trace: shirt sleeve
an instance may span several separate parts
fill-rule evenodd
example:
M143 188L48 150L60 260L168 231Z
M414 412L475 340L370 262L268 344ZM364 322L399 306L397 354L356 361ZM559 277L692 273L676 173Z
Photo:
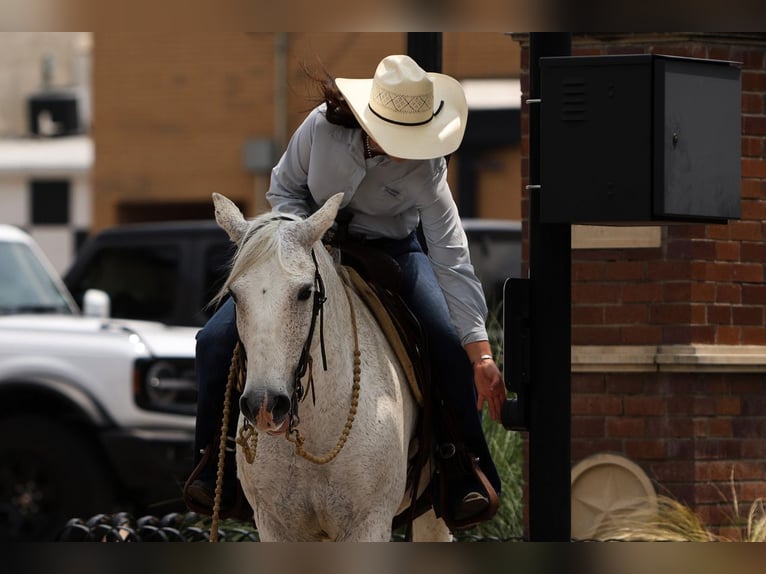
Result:
M471 264L467 238L447 180L446 162L442 159L436 172L434 193L429 202L420 208L420 213L423 231L428 247L428 255L446 300L452 320L463 345L480 340L488 340L486 321L488 311L482 285Z
M266 198L273 210L305 217L311 213L311 198L308 185L308 177L312 143L314 138L316 118L320 111L317 107L306 118L293 134L290 139L286 149L276 166L272 169L269 189L266 194Z

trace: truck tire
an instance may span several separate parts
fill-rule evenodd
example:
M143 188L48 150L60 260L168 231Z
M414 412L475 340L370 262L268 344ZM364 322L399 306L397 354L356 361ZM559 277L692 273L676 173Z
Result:
M54 541L70 518L87 518L94 514L111 512L114 502L114 489L108 472L96 457L91 446L71 428L53 419L38 415L19 415L0 421L0 541Z

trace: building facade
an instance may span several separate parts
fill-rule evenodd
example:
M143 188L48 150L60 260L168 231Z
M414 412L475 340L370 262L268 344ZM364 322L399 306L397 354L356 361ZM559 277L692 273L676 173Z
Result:
M572 56L652 53L738 62L741 67L741 219L724 224L673 224L635 228L572 226L572 403L572 465L604 453L616 454L638 465L653 484L657 494L669 495L696 510L703 522L723 534L736 537L752 501L766 495L766 292L763 278L766 261L766 146L766 37L761 34L652 34L572 35ZM522 48L522 92L529 94L529 36L517 35ZM528 162L528 106L522 109L522 162ZM522 209L526 221L529 196L525 190ZM734 520L735 503L745 514Z

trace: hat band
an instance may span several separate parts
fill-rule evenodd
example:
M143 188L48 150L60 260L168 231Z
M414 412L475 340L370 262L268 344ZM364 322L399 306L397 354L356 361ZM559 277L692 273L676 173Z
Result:
M431 115L428 119L422 121L416 122L404 122L391 119L384 116L374 110L368 103L368 107L371 112L377 117L385 121L396 125L409 126L417 126L426 124L430 122L441 110L444 104L444 100L441 100L437 109L434 113L433 111Z

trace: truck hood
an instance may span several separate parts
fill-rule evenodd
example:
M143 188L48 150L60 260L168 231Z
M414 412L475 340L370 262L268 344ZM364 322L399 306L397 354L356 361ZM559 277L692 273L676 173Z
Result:
M152 355L170 357L193 357L195 352L197 327L169 326L156 322L116 319L107 319L68 315L19 314L19 315L0 316L0 331L15 331L27 333L42 332L49 334L58 333L62 336L69 334L101 336L107 334L123 336L127 339L137 336L145 346L148 353Z

